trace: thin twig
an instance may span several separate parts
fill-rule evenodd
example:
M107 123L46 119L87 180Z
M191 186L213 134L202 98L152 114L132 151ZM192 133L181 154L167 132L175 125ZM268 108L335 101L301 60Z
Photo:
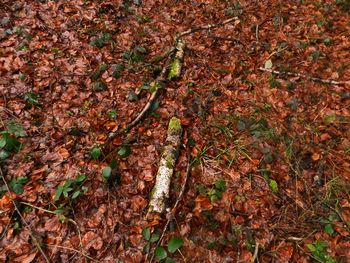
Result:
M284 71L280 71L269 69L265 69L267 68L260 67L259 70L266 72L268 72L279 75L284 75L298 77L304 78L315 82L332 85L350 85L350 80L346 81L338 81L327 79L322 79L306 75L307 74L292 72Z
M71 247L67 247L58 245L55 245L47 244L47 246L55 247L63 249L67 249L68 250L73 251L88 259L93 261L94 262L99 262L99 261L94 259L88 255L76 249Z
M258 257L259 245L260 244L256 243L253 257L251 260L251 263L254 263L257 259L258 261Z
M18 119L18 117L12 112L14 111L12 111L7 108L3 106L0 106L0 109L4 110L3 111L9 115L10 115L15 118Z
M280 53L288 48L288 46L285 47L280 49L281 48L279 48L273 52L268 56L266 60L268 60L276 54Z
M54 211L48 210L34 205L26 202L22 202L20 203L36 209L44 212L56 215L58 214ZM78 232L78 235L80 240L80 244L82 247L82 242L80 230L77 223L73 219L65 217L68 221L69 222L70 222L74 225L75 225L76 228Z
M233 17L233 18L228 19L220 23L216 24L210 24L203 26L198 27L187 30L179 34L176 38L176 42L180 39L185 36L193 33L196 32L204 30L209 30L213 28L221 27L225 25L234 21L238 21L238 19L237 17Z
M40 252L43 257L44 257L45 261L49 263L50 261L41 247L39 243L35 237L32 230L30 226L25 219L18 208L16 203L13 199L11 195L11 191L4 176L4 175L2 170L0 166L0 175L4 183L10 199L13 204L16 211L20 217L22 221L28 229L29 230L29 234L35 245Z
M152 104L158 96L159 90L157 87L152 93L148 101L141 111L132 122L128 124L125 128L120 130L120 131L113 133L113 132L109 134L108 139L109 141L119 135L124 133L128 131L132 128L141 120L151 107ZM168 56L167 60L164 65L160 74L155 81L156 85L157 84L163 85L162 84L166 79L166 74L170 60L170 56L172 53L171 51Z

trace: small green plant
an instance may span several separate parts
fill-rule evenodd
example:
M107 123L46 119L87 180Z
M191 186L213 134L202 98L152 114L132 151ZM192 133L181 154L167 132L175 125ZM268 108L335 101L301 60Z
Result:
M54 200L56 203L62 196L66 199L70 199L73 200L77 198L81 193L85 193L88 189L82 185L86 178L86 174L80 174L74 179L70 179L66 181L63 185L59 185L55 191Z
M33 108L31 107L35 106L39 105L39 96L40 98L39 94L31 92L27 92L26 94L25 92L24 98L27 103L27 107L29 108Z
M267 120L263 118L257 119L251 118L246 125L248 125L250 132L255 138L259 138L263 137L267 139L276 140L278 139L278 136L276 136L276 132L274 128L270 128Z
M91 151L91 156L94 160L98 160L102 155L103 154L101 148L98 146L94 146Z
M165 263L170 263L175 262L172 258L168 256L168 252L172 254L174 253L183 246L183 239L180 237L173 236L168 242L167 245L167 251L164 247L160 246L156 247L156 248L154 252L155 259L162 261L164 260Z
M27 76L27 74L25 73L20 72L19 75L19 79L22 81L24 81Z
M147 241L147 243L144 247L143 250L145 253L149 253L150 249L152 243L154 243L158 241L160 237L160 233L157 231L156 231L153 233L152 234L150 228L145 228L144 230L143 228L142 234L143 238Z
M269 80L270 87L273 88L280 88L282 85L280 81L279 83L278 79L277 81L273 75L271 75L268 80Z
M29 180L28 177L24 177L20 176L20 177L15 178L10 181L9 185L10 189L18 195L22 194L24 191L24 186L28 181Z
M21 144L18 140L18 138L27 136L27 135L22 125L18 123L12 121L7 123L6 128L6 129L0 132L0 160L8 158L12 153L19 150L21 146Z
M124 52L122 56L125 60L129 61L129 63L137 63L143 61L144 59L145 54L147 54L147 51L145 47L141 46L135 46L134 48L128 51Z
M106 43L112 39L111 35L108 33L102 33L100 34L96 37L92 38L90 42L90 45L100 48L102 48Z
M118 152L118 155L122 158L124 158L130 155L132 151L131 150L130 146L126 145L122 146L121 146Z
M139 24L143 24L151 21L151 17L147 15L137 15L136 17L137 21Z
M332 113L327 115L323 118L323 120L324 124L328 125L336 121L337 116L335 115L337 114Z
M239 1L234 1L232 5L224 10L225 15L228 16L235 16L239 17L243 13L243 9Z
M344 11L350 11L350 0L336 0L336 4Z
M324 39L323 42L326 46L327 46L331 45L332 41L332 38L328 37Z
M192 164L197 165L202 165L204 164L206 160L210 158L208 154L209 149L213 147L205 145L202 149L195 148L198 150L198 154L197 155L194 159Z
M337 261L332 258L327 252L326 249L328 246L328 244L324 241L320 240L316 240L315 242L306 245L307 247L311 252L313 257L318 261L322 263L336 263Z
M196 188L199 194L206 196L210 199L211 202L216 202L222 199L222 193L226 191L226 184L225 180L221 179L215 182L213 186L208 189L204 185L200 184L197 185Z
M93 83L92 84L92 88L95 92L99 92L106 91L108 88L107 84L102 81L97 81Z
M279 189L278 188L278 184L275 180L271 179L269 179L268 182L270 189L275 193L277 193Z
M117 79L120 78L121 75L124 70L125 69L124 64L120 63L118 64L113 67L113 71L112 76Z
M113 109L107 112L107 113L110 119L115 119L117 116L117 110L115 109Z
M104 181L106 183L110 181L111 179L112 173L114 168L115 170L117 166L117 160L113 159L110 163L109 166L106 167L102 169L103 182Z
M52 48L51 51L54 55L56 55L60 53L60 49L56 48Z
M211 202L215 202L221 200L222 196L222 193L226 191L226 182L222 179L218 180L217 180L214 185L207 193L208 196Z
M154 256L156 260L162 261L166 263L170 263L175 262L171 257L168 257L168 252L172 254L182 247L184 243L182 238L180 237L174 236L168 241L167 246L167 250L162 246L157 246L154 251ZM151 232L150 228L144 228L142 232L143 239L147 241L147 242L143 249L144 253L149 253L149 252L151 248L151 244L156 242L160 239L160 234L157 230L152 233Z
M106 71L108 67L106 64L103 63L99 65L98 69L94 72L92 73L91 78L92 81L96 81L104 71Z
M270 170L265 168L260 169L259 171L263 177L266 181L269 187L274 193L278 193L279 189L278 184L276 180L272 179L269 177L270 173Z
M252 233L248 231L246 239L246 245L248 250L253 253L255 251L256 243L255 238L254 240L253 235Z

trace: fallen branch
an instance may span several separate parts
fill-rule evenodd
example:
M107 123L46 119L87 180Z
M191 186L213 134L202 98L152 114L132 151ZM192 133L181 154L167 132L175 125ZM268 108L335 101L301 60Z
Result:
M41 247L39 242L37 240L33 233L33 231L30 226L25 219L18 208L16 203L13 199L11 195L11 191L4 176L4 175L2 170L0 166L0 175L4 183L6 190L8 193L8 195L16 211L24 224L28 229L29 230L29 234L35 245L45 260L45 261L49 263L50 261Z
M134 120L130 123L123 129L114 133L112 132L108 135L108 140L111 140L117 136L126 132L127 132L137 124L144 116L151 107L152 103L154 102L158 95L159 90L163 87L164 83L166 80L166 75L169 64L170 59L168 56L168 58L164 65L160 74L156 79L155 81L151 83L151 85L150 89L152 92L150 97L148 101L140 113L136 116ZM169 53L169 57L170 55L172 53Z
M179 147L181 143L182 133L182 127L179 119L173 117L169 122L167 136L164 148L159 164L158 172L157 172L155 185L151 192L150 202L149 207L148 213L163 213L166 206L166 202L169 197L169 193L171 178L174 172L175 165L178 155Z
M324 84L335 85L350 85L350 80L348 81L338 81L326 79L322 79L306 75L307 74L291 72L283 71L279 71L270 69L266 69L266 68L261 67L258 69L265 72L269 72L278 75L284 75L298 77L304 78L312 81Z
M181 200L185 190L190 172L191 164L191 160L190 153L187 153L187 167L185 175L181 188L180 192L172 209L168 212L166 216L167 220L165 224L160 237L155 247L158 247L160 244L171 221L174 219L178 204L179 204ZM153 252L150 262L152 262L154 257L154 253Z
M179 34L178 35L176 38L176 42L182 38L183 37L187 35L191 34L195 32L206 30L209 30L213 28L221 27L234 21L238 21L236 22L239 23L239 19L237 17L233 17L233 18L228 19L220 23L216 24L210 24L203 26L193 28L183 32Z
M160 58L162 59L167 58L166 62L162 69L161 74L157 78L152 84L155 88L152 93L147 103L143 108L141 112L137 115L135 119L124 128L119 131L115 132L111 132L108 137L108 142L114 138L119 135L127 132L137 124L145 115L157 97L159 88L161 88L167 80L172 80L177 78L180 76L181 72L184 55L185 43L182 39L183 37L198 31L207 30L223 26L234 21L238 24L240 20L236 17L234 17L217 24L210 24L203 26L198 27L187 30L177 35L175 39L175 48L173 47ZM174 58L170 63L170 58L174 51L176 51ZM169 66L170 66L170 70L167 79L166 74Z

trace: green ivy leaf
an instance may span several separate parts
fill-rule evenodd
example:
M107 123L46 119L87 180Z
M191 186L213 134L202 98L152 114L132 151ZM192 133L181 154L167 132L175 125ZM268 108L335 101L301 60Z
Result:
M115 169L117 166L117 160L116 159L112 159L109 165L112 169Z
M124 70L124 68L125 68L123 64L119 63L121 64L117 64L114 69L112 75L113 77L117 79L118 78L119 78Z
M90 45L100 48L102 48L104 46L105 42L102 38L97 37L94 37L92 40L91 38Z
M63 192L63 196L66 198L68 198L69 191L73 190L71 189L73 188L66 188L68 189L64 189Z
M5 138L6 142L6 144L4 148L8 151L11 152L18 150L20 148L21 144L17 139L11 136L7 133L5 134L3 134L3 138Z
M131 153L131 148L128 146L123 146L119 149L118 154L121 158L124 158L130 155Z
M160 236L161 235L157 232L154 232L151 237L149 241L152 243L153 243L159 240Z
M147 53L147 51L145 47L141 46L137 46L136 45L135 50L143 54Z
M102 172L103 178L104 181L108 181L109 178L111 174L112 170L112 168L108 166L108 167L103 168Z
M4 150L0 150L0 160L2 160L7 158L12 154L8 151Z
M173 253L183 246L183 242L184 243L182 238L180 237L178 237L174 236L176 237L172 237L168 243L168 251L171 253Z
M91 151L91 155L94 160L98 160L102 154L102 152L100 148L95 146Z
M327 234L332 235L333 235L334 231L333 225L330 223L328 224L326 224L324 229Z
M171 258L167 257L165 261L165 263L175 263L175 261Z
M150 243L148 243L144 246L143 251L145 253L149 253L150 249Z
M82 182L86 179L86 175L84 174L80 174L76 177L75 182L79 183Z
M154 255L156 259L161 260L165 259L167 257L167 253L165 249L162 247L157 247L154 252Z
M158 109L159 107L159 101L155 100L156 101L153 101L150 107L151 110L154 111Z
M94 91L106 91L108 89L107 84L103 83L105 82L99 81L97 81L93 83L92 86Z
M13 191L18 195L23 193L24 191L24 186L28 181L29 179L26 177L18 177L13 179L12 179L9 184L10 187L12 191Z
M6 140L3 135L0 139L0 148L3 148L6 144Z
M130 102L137 101L138 99L138 97L134 91L130 91L127 96L128 101Z
M27 92L24 96L24 98L29 104L33 105L37 105L39 104L38 97L39 99L39 95L35 93L31 92Z
M222 180L217 180L215 183L215 188L220 191L223 192L226 190L226 184L225 180L221 179Z
M306 244L307 248L312 252L316 251L316 247L312 244Z
M27 134L24 129L22 125L18 123L14 122L9 122L7 125L7 130L10 134L11 133L17 137L23 137L27 136Z
M82 191L78 190L74 192L71 198L74 199L76 199L80 194L81 192Z
M148 241L149 241L151 237L151 233L150 228L145 228L144 230L143 228L142 234L143 238Z
M269 154L265 154L264 157L264 161L269 164L273 162L274 159L272 154L270 152Z
M55 192L54 199L55 202L58 201L63 192L63 188L64 189L62 185L59 185L56 190Z

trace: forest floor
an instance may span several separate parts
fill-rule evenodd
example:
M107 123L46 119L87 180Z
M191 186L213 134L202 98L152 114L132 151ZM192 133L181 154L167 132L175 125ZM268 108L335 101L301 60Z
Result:
M0 6L0 153L1 165L0 196L0 262L148 262L152 261L184 262L350 262L350 84L341 81L350 81L350 4L348 0L301 1L167 1L139 0L15 1L3 0ZM171 187L169 207L174 205L184 181L189 152L191 169L184 194L164 236L158 245L159 236L166 222L165 216L146 218L149 200L166 135L168 121L174 115L180 119L184 129L184 139ZM122 129L138 115L150 97L149 83L157 77L166 62L161 56L174 45L176 34L192 28L219 23L235 16L239 19L220 27L194 32L184 37L186 49L180 78L167 82L146 116L127 134L121 134L108 142L108 134ZM328 84L312 80L306 76L341 82ZM268 72L270 70L305 74L288 75Z

